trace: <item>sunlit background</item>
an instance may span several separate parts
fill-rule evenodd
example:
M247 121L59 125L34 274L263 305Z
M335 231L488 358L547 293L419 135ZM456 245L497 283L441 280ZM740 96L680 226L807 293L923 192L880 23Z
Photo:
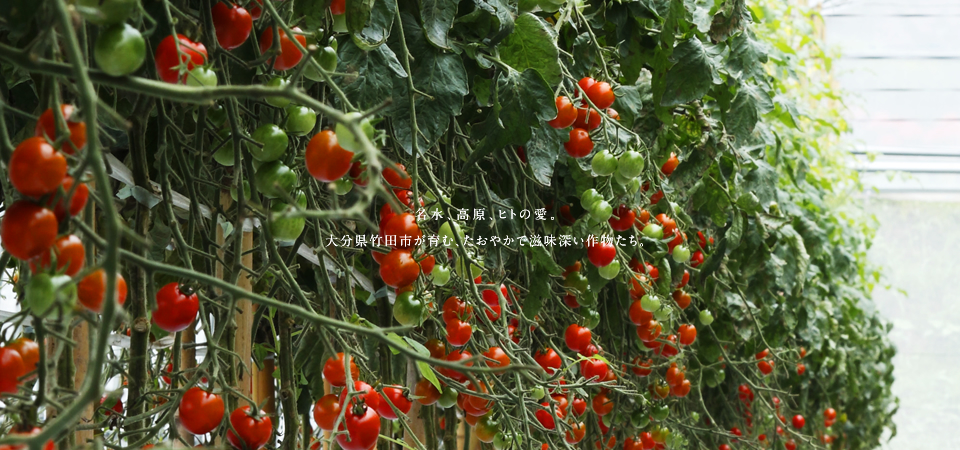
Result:
M960 379L955 371L960 365L960 297L954 284L960 273L960 158L960 2L953 0L843 0L822 2L826 42L842 51L833 68L840 85L847 93L858 167L866 184L874 189L864 193L864 205L880 222L870 257L871 262L884 266L885 281L892 289L876 289L875 296L878 308L895 326L891 337L898 347L893 391L900 399L900 409L895 418L899 433L884 448L903 450L960 447L960 439L955 428L960 418Z

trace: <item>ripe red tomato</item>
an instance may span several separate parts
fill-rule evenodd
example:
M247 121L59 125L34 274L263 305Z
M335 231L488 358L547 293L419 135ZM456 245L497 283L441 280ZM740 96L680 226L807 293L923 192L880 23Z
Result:
M730 446L727 444L721 444L718 448L718 450L732 450Z
M611 243L607 242L602 242L593 238L593 240L588 241L587 253L589 261L596 267L604 267L612 263L616 256L617 251L615 246Z
M648 376L652 371L651 366L653 362L652 359L647 359L647 361L642 361L641 357L639 355L633 359L632 364L636 367L632 367L631 370L633 373L641 377Z
M54 192L60 185L67 172L67 166L65 157L54 149L44 137L30 137L21 142L15 149L10 158L8 173L11 184L23 195L31 197L39 197Z
M330 130L324 130L314 135L307 145L305 156L306 167L309 173L319 181L330 182L337 180L350 171L354 153L344 149L339 145L336 134Z
M592 400L592 408L595 413L599 416L603 416L610 413L613 410L614 406L613 400L609 399L607 392L603 391L594 396Z
M574 92L578 94L583 91L585 96L585 92L592 86L596 84L596 80L590 77L582 77L578 82L578 89Z
M383 258L380 266L379 273L382 279L386 285L396 288L412 284L416 280L420 273L420 266L413 257L409 249L394 249Z
M343 352L338 352L336 358L330 357L325 361L323 369L323 378L334 387L342 387L346 385L345 360L345 356ZM350 357L350 368L351 378L355 380L359 377L359 371L352 357Z
M106 287L106 274L103 269L99 269L85 277L77 284L77 298L82 305L93 312L99 313L101 310ZM127 293L127 286L125 280L119 272L116 276L115 297L119 305L123 305L126 299Z
M535 413L535 416L539 423L545 428L549 430L554 430L556 426L555 420L552 413L549 408L549 403L545 402L541 403L542 409L538 409ZM557 412L558 417L563 418L559 410Z
M382 172L382 176L387 183L395 188L411 189L413 180L406 171L404 164L396 164L397 168L396 170L392 167L385 167ZM412 203L407 205L412 207Z
M634 225L636 218L636 214L633 209L623 204L622 204L614 210L613 215L608 221L613 230L620 232L629 230Z
M67 235L58 238L48 251L42 252L38 258L35 258L30 261L30 268L33 273L40 271L49 269L51 266L51 252L56 260L56 270L61 271L70 276L76 275L84 266L85 250L83 244L77 236L73 235Z
M569 155L574 158L581 158L590 154L594 147L594 144L591 139L588 131L582 128L574 128L570 130L569 141L564 143L564 148Z
M581 307L575 295L568 293L564 295L563 300L564 304L570 308L575 309Z
M68 137L68 145L61 147L60 150L71 155L86 145L86 123L74 117L75 109L73 105L65 104L60 105L62 115L66 122ZM45 137L51 142L56 142L58 136L56 131L55 118L52 108L48 108L41 115L35 127L35 136L40 137Z
M582 128L588 131L592 131L600 126L602 120L600 114L597 110L590 108L577 108L576 111L577 116L573 124L575 128Z
M421 268L421 273L426 275L430 275L435 267L436 262L436 258L432 255L427 255L418 261Z
M361 186L366 186L368 182L368 177L366 173L366 167L363 163L359 161L354 161L351 165L350 169L348 173L351 179L356 185Z
M661 170L665 175L671 175L680 163L675 153L671 152L671 154L667 161L662 165Z
M184 393L179 406L180 419L183 427L195 435L201 435L213 431L221 424L225 411L224 402L220 395L207 392L198 387L192 387Z
M592 338L592 334L590 330L575 323L567 327L565 331L564 338L566 344L569 349L575 352L581 353L589 345Z
M430 339L423 344L429 350L431 358L441 359L446 356L446 347L444 343L438 339Z
M799 429L798 430L803 428L805 424L805 419L803 416L798 414L798 415L793 416L792 421L792 425L795 429Z
M442 318L446 324L447 323L456 320L468 321L472 319L473 307L462 301L459 297L451 296L444 303L442 307Z
M571 429L567 430L565 436L565 441L570 444L574 444L578 443L584 439L586 431L586 425L582 422L571 423Z
M28 431L19 431L17 426L16 426L9 431L9 436L21 435L22 436L35 436L41 433L42 429L35 427ZM24 450L27 445L18 445L13 444L9 445L0 445L0 450ZM53 440L48 440L42 448L44 450L54 450L55 446Z
M689 394L692 386L690 380L683 379L680 383L676 385L671 387L671 394L677 397L684 397Z
M6 347L0 347L0 393L17 393L18 378L24 374L25 366L22 358L19 352L12 348Z
M473 367L473 362L465 362L473 356L469 351L463 350L453 350L445 357L445 361L464 364L467 367ZM439 373L443 374L443 375L462 383L466 381L467 377L461 372L451 368L441 367L437 369Z
M495 290L490 289L486 289L481 292L481 297L484 302L489 305L499 305L499 297ZM511 304L511 301L508 290L505 286L501 284L500 288L500 292L503 297L508 304Z
M196 67L204 65L207 61L208 55L204 45L192 41L182 34L178 34L176 40L173 35L165 37L157 47L154 58L158 76L163 82L185 84L188 72Z
M550 375L553 375L562 365L562 361L560 356L556 351L551 348L537 351L534 356L535 361Z
M326 394L316 401L314 407L313 416L320 429L327 431L333 431L336 419L339 417L341 410L341 405L338 398L335 394Z
M681 290L677 290L673 292L672 296L675 301L680 308L683 309L687 308L690 304L692 300L690 295ZM684 276L688 281L689 277L689 273L686 271ZM682 284L686 284L683 280Z
M619 112L612 108L607 108L606 112L607 112L608 117L616 121L620 121L620 116Z
M7 208L0 223L0 241L5 249L15 258L26 261L38 256L47 251L56 241L58 224L54 213L48 209L25 200L19 200Z
M558 112L557 116L547 123L552 127L558 129L565 128L573 124L577 117L577 111L570 99L565 96L560 96L556 98L556 105Z
M662 329L661 325L655 320L651 320L644 324L638 326L636 331L639 338L642 342L649 343L655 341L661 333Z
M645 311L643 308L640 300L636 300L631 303L628 314L632 323L639 326L647 324L649 321L653 320L653 316L652 312Z
M825 420L829 420L831 421L836 419L837 413L835 409L831 407L827 407L829 408L826 408L823 415L824 415Z
M397 420L397 415L393 413L393 408L387 403L387 399L404 414L409 413L414 404L407 395L403 387L395 386L386 386L381 391L380 406L377 407L377 414L388 420Z
M354 390L356 393L351 399L348 406L352 408L362 403L366 406L376 410L380 407L382 400L379 393L371 386L364 381L356 380L354 383ZM342 408L347 406L346 400L349 389L343 389L340 394L339 399Z
M437 402L441 394L434 384L425 378L420 380L415 384L414 395L418 397L417 401L423 405L431 405Z
M85 183L79 183L70 198L65 196L69 195L74 184L74 179L69 176L65 176L61 182L62 195L58 193L49 196L45 203L46 208L53 210L57 220L61 221L66 217L68 212L72 216L79 214L84 208L89 196L89 189Z
M489 368L504 368L510 365L511 360L507 354L499 346L493 346L483 353L484 357L487 358L486 363ZM500 372L496 372L498 375Z
M798 376L802 376L805 372L806 369L805 364L801 363L798 363L796 367L796 369Z
M269 441L272 434L272 423L270 418L262 411L258 413L256 418L251 416L249 406L243 406L234 410L230 416L230 422L233 429L227 431L227 441L234 447L238 449L256 450L261 448Z
M39 351L39 345L34 341L25 337L21 337L7 344L6 347L15 351L20 355L23 365L23 373L18 376L22 376L34 371L37 367L40 358Z
M609 83L605 82L597 82L585 90L587 96L594 105L598 108L605 109L611 106L615 100L615 95Z
M663 345L655 350L655 354L661 355L668 358L674 356L680 352L676 344L677 342L677 336L672 334L666 338L668 342Z
M279 49L279 53L275 56L273 64L274 70L284 71L294 67L302 60L303 54L293 41L286 34L283 30L278 30L280 40ZM261 54L266 53L272 47L274 36L274 32L272 27L267 27L262 31L259 41ZM301 30L297 27L292 27L291 31L295 33L294 37L305 49L306 45L306 36L298 34Z
M677 289L681 289L687 285L689 281L690 277L689 271L685 270L680 282L676 287Z
M697 335L697 331L695 326L691 324L683 324L678 328L679 340L680 345L691 345L695 340Z
M175 282L171 282L162 287L156 294L156 309L152 315L152 320L160 329L172 333L184 330L192 324L196 318L199 308L199 300L197 294L192 292L187 295L181 292L179 284Z
M330 10L332 15L341 15L345 14L345 6L346 0L332 0L330 6Z
M347 432L337 435L337 441L344 450L369 450L377 445L377 440L380 436L380 415L372 408L366 407L350 408L344 415L343 420L338 430Z
M446 323L447 342L454 347L460 347L466 344L470 339L472 335L472 326L468 323L462 321L457 318Z
M418 238L422 238L422 234L420 229L413 214L404 212L405 213L395 214L387 220L380 223L380 236L385 238L391 236L390 240L395 240L395 244L392 248L409 248L413 246ZM403 245L406 242L404 238L410 239L408 245Z
M581 375L586 379L596 379L593 381L604 381L609 372L608 365L604 361L597 359L589 359L583 361L581 364Z
M756 353L755 358L756 360L760 360L767 357L769 354L769 349L764 349L763 351Z
M212 19L214 26L218 43L223 48L227 50L231 50L240 46L248 39L251 32L253 19L251 15L245 8L235 5L228 5L221 2L216 2L212 9Z
M792 439L791 439L786 442L785 442L784 446L786 450L796 450L797 446L796 442Z
M773 371L774 365L774 361L768 361L764 360L757 363L757 366L761 373L765 375L769 374Z
M662 225L663 231L664 236L669 236L674 235L677 228L676 221L665 214L661 213L656 216L656 220Z

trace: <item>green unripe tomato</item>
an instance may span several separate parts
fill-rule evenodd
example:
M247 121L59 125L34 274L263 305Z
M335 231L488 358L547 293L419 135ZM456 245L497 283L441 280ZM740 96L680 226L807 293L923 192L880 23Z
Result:
M461 278L468 278L464 258L456 258L454 269ZM470 265L469 279L473 279L481 275L483 270L482 263L481 261L476 261L474 256L471 257L475 259L475 263ZM482 264L479 266L476 264Z
M583 318L583 326L591 329L596 328L600 321L600 314L595 310L590 309L585 307L580 308L580 313Z
M217 103L207 109L207 117L217 128L222 127L226 123L227 117L226 110L221 104Z
M660 309L661 305L661 301L656 296L652 296L649 294L645 294L641 299L641 305L643 309L647 311L654 312Z
M455 246L457 242L454 233L459 237L461 243L465 240L465 235L458 223L452 220L448 220L440 226L439 231L440 243L449 248Z
M538 3L541 9L545 12L550 13L554 13L558 11L566 2L565 0L539 0Z
M292 245L304 230L306 222L306 218L302 217L279 217L277 216L294 208L290 205L279 201L276 201L271 204L271 231L273 238L281 244ZM295 196L297 205L302 209L307 207L307 199L305 194L301 191ZM249 198L249 189L248 184L244 181L245 195Z
M186 83L188 86L197 87L215 87L218 83L217 74L212 70L205 67L197 67L188 72Z
M284 124L284 128L288 133L296 135L305 135L313 131L317 121L317 115L315 111L304 106L288 106L286 109L287 117Z
M354 183L350 179L346 178L341 178L330 183L331 187L337 195L345 195L351 191L354 187Z
M222 129L218 134L221 139L225 140L224 144L222 145L215 151L213 156L215 161L224 166L231 167L234 165L234 145L232 135L229 129Z
M545 391L543 387L535 387L531 392L531 396L534 400L538 400L542 399L545 395Z
M291 194L299 182L296 174L292 169L278 161L273 161L262 165L256 172L254 179L257 190L265 196L269 198L283 198L285 194Z
M266 103L279 108L283 108L289 105L291 102L288 98L280 96L271 96L265 98ZM265 86L273 88L283 89L289 85L289 81L280 77L275 77L267 82Z
M135 28L126 24L118 24L105 29L100 34L97 39L94 50L94 59L98 67L109 75L118 77L128 75L139 69L145 60L146 52L146 43L140 32Z
M52 277L45 273L39 273L32 276L24 291L24 302L33 314L39 317L45 317L49 315L53 312L56 298L55 288L52 281Z
M611 280L617 277L621 268L619 260L615 260L606 266L598 268L599 275L607 280Z
M338 140L339 145L344 149L353 152L361 152L362 148L358 140L348 127L341 123L337 123L335 130ZM360 128L369 140L373 141L375 129L368 119L364 118L359 124ZM350 112L345 115L345 120L356 120L363 116L358 112Z
M691 412L690 416L692 420L693 423L695 423L699 422L700 416L698 412Z
M666 419L669 415L669 407L665 404L660 404L653 407L651 413L654 419L658 421L662 421Z
M446 409L456 405L458 395L457 391L452 388L448 386L441 392L441 394L437 402L437 403L441 408Z
M590 216L594 219L599 222L604 222L608 220L612 217L613 213L613 208L611 204L605 200L600 200L592 205L592 206L589 210Z
M618 165L617 159L608 151L605 150L596 154L591 162L591 166L595 174L602 176L607 176L612 174L617 171Z
M436 265L431 275L432 280L435 286L442 286L446 285L449 281L451 276L451 271L447 266L443 265Z
M779 215L779 206L777 202L773 201L769 203L768 208L771 215Z
M246 143L247 150L254 159L263 162L268 162L278 160L286 151L289 143L289 139L286 133L279 126L272 124L264 124L255 130L251 137L255 141L263 145L261 146L254 145L250 143Z
M658 310L653 313L654 317L659 321L665 321L669 319L671 315L671 309L665 306Z
M641 410L636 410L631 416L631 424L636 428L641 429L646 427L650 422L650 418L648 414Z
M494 438L493 445L496 450L517 450L522 448L523 439L522 435L501 431L496 434Z
M323 48L313 56L323 70L327 72L335 72L338 63L338 59L336 49L330 45ZM321 82L325 81L321 73L317 68L310 64L304 69L304 76L309 79L317 82ZM336 43L335 39L333 42Z
M603 200L603 198L596 189L590 189L581 194L580 202L583 209L589 211L594 204L598 202Z
M606 415L601 417L601 420L604 426L608 428L612 427L614 424L614 418L615 414L608 414Z
M623 154L620 157L617 170L622 177L629 179L639 176L642 172L645 165L645 161L643 157L639 152L633 151L628 151Z
M250 201L251 196L249 183L246 179L243 182L243 190L244 198L248 201ZM238 199L236 187L231 186L230 191L231 197L234 201L238 201Z
M681 244L674 247L672 254L674 260L679 263L684 263L690 260L691 254L689 248L685 245Z
M569 290L575 290L582 293L586 292L589 287L589 280L582 274L578 272L573 272L568 274L564 281L564 287Z
M419 326L423 319L423 314L425 309L422 301L416 298L413 292L407 291L397 295L393 308L393 315L397 322L404 326Z
M625 190L627 194L632 196L638 192L641 186L641 182L640 182L639 178L633 178L627 182L624 186Z
M110 25L122 23L128 18L139 5L139 0L77 0L75 3L77 12L86 20L97 25Z
M712 315L711 311L707 310L702 310L699 314L699 320L702 325L707 326L713 323L714 319L713 315Z
M642 233L646 236L653 239L661 239L663 236L663 231L661 226L651 222L649 223L643 228Z

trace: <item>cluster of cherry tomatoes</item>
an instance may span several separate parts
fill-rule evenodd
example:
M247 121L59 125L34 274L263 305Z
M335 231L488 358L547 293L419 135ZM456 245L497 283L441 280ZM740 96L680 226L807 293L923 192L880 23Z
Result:
M573 126L569 134L569 140L563 145L566 151L571 157L581 158L590 154L595 146L589 132L599 127L601 123L600 110L605 110L608 117L615 120L619 119L619 115L614 109L608 109L614 102L616 97L610 84L604 81L599 82L590 77L584 77L578 83L579 87L583 92L585 98L581 100L581 106L577 107L567 96L556 97L557 116L547 123L554 128L560 129ZM598 109L593 109L592 105Z

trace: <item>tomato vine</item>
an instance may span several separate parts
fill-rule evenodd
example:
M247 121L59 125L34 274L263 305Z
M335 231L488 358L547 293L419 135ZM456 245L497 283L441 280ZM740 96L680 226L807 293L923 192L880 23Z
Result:
M109 448L228 443L237 448L302 448L319 441L344 448L456 448L461 419L484 446L511 448L591 446L614 448L874 448L887 428L894 432L890 327L874 311L869 296L880 274L865 261L873 229L847 198L860 185L844 164L841 137L846 130L837 93L829 82L830 54L819 45L814 12L769 1L400 0L258 0L237 4L211 0L51 0L12 0L0 8L0 155L4 162L1 266L7 267L22 310L5 321L0 354L3 430L0 445L82 444L94 428ZM75 384L74 351L90 350L83 384ZM254 377L268 377L269 395L250 388ZM85 326L92 327L89 343L70 339ZM110 344L123 333L131 338L122 350ZM110 379L123 380L120 390L103 392Z

